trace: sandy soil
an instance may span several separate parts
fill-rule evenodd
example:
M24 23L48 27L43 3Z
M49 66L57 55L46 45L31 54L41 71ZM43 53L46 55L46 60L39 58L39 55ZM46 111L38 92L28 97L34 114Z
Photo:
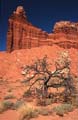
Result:
M20 81L24 79L24 76L22 76L21 71L22 71L22 67L28 64L32 64L31 63L39 58L43 58L46 54L48 56L49 60L52 64L52 71L56 70L55 69L55 60L56 60L58 56L58 52L63 51L61 50L65 50L64 49L57 46L51 46L53 47L47 46L48 47L44 46L43 47L28 49L18 50L14 51L11 53L4 52L0 52L0 100L1 102L8 93L9 95L9 91L13 91L11 93L16 97L11 101L15 101L20 98L21 98L22 94L25 92L26 88ZM47 116L40 116L31 120L78 120L78 110L74 110L74 111L70 113L65 115L64 117L60 117L54 114L55 115ZM76 75L78 75L78 51L76 49L72 48L70 49L68 49L70 55L71 61L71 72ZM0 115L0 120L18 120L18 113L16 111L12 110L9 110Z

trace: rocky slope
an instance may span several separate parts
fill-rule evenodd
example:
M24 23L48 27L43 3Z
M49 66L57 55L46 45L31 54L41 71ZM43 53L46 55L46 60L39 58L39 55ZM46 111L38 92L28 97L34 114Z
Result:
M24 76L20 73L22 73L22 67L23 67L28 64L31 64L39 58L43 58L46 54L48 58L48 61L53 64L51 68L53 72L55 69L55 61L58 57L58 53L64 50L65 51L65 49L58 46L52 45L54 46L44 46L28 49L16 50L10 53L4 52L0 52L0 101L7 100L6 98L9 96L11 96L13 97L8 100L15 102L18 100L21 100L21 98L26 91L26 85L21 83L22 80L24 80ZM31 119L33 120L44 120L42 119L51 120L57 120L55 119L62 120L67 120L65 119L72 120L77 120L78 118L78 110L74 110L74 111L69 113L69 114L64 115L64 117L60 117L53 113L51 114L53 115L44 116L40 116L36 118ZM78 53L77 49L72 48L70 49L66 49L69 53L69 55L71 59L71 71L76 77L78 74ZM17 120L19 117L18 111L13 110L9 110L0 115L0 120ZM46 108L52 107L56 104L53 104L49 106ZM35 101L33 101L31 102L29 102L29 104L33 102L33 105L35 104ZM25 100L27 104L27 100L25 98ZM33 100L33 98L31 99ZM42 110L42 107L41 108Z
M65 50L65 49L59 47L54 45L55 46L50 47L52 46L46 46L38 47L30 49L28 49L16 50L10 53L4 52L0 52L0 77L3 77L8 79L9 80L16 80L22 77L21 74L21 67L22 67L28 64L31 64L32 62L37 60L37 58L42 58L46 55L47 55L49 59L52 63L52 70L55 70L55 60L56 60L58 56L58 52L60 52L64 50ZM71 58L71 69L72 73L77 74L78 74L78 53L77 49L72 48L70 49L66 49L68 52L69 50L69 54Z

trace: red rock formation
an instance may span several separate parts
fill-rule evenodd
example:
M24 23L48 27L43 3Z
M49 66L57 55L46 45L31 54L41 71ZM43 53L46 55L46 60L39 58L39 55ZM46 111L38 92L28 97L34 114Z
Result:
M68 48L74 47L72 48L77 48L78 50L78 23L67 21L59 21L61 22L57 22L54 27L53 31L55 35L55 38L57 35L57 38L60 38L59 40L60 41L55 43L61 47ZM62 38L63 38L64 36L65 40L61 41L61 39Z
M72 34L72 33L77 35L78 31L78 23L76 23L68 21L59 21L61 22L57 22L54 27L54 31L53 29L54 33L61 33L59 32L67 34Z
M27 20L27 15L26 17L25 12L22 6L18 6L20 7L17 7L16 12L15 10L9 19L9 24L7 36L7 51L9 51L9 52L16 49L21 49L34 47L38 47L44 45L51 45L56 44L60 46L60 47L69 48L73 47L78 48L78 39L77 41L78 35L77 36L78 30L78 23L72 23L68 21L65 21L57 22L54 27L54 33L48 34L47 32L43 31L40 29L34 26ZM61 41L61 40L62 37L66 39Z

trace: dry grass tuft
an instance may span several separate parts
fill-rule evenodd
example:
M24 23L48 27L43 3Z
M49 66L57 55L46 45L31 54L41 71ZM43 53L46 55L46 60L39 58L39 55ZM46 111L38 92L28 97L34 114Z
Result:
M37 117L38 115L38 113L34 107L29 104L24 104L18 109L19 115L19 120L29 120L31 118Z
M65 113L66 115L67 113L73 111L74 108L73 105L69 104L63 104L59 106L53 108L53 111L57 113L56 114L63 117Z
M1 102L0 103L0 113L1 113L9 109L12 109L14 105L14 103L10 101L3 101Z

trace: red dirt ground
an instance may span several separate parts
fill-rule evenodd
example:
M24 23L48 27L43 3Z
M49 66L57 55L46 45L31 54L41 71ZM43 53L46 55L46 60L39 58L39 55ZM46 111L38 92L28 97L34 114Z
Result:
M60 117L54 114L53 116L53 114L49 116L40 116L37 118L33 118L30 120L78 120L78 110L73 110L75 111L68 113L70 114L66 114L64 117ZM18 120L19 115L18 114L16 111L8 110L10 111L7 111L2 114L0 114L0 120Z
M16 50L11 53L4 52L0 52L0 80L4 80L0 83L0 101L2 101L6 95L7 95L9 90L12 89L12 94L17 97L16 98L12 101L16 101L17 98L19 99L23 93L26 89L25 86L21 85L20 81L24 79L24 78L21 73L22 69L20 68L28 64L30 64L34 61L38 59L36 58L42 58L46 55L48 56L49 60L52 64L52 71L56 70L55 69L55 64L54 66L55 60L56 60L58 56L58 52L63 51L64 49L57 46L51 46L53 47L48 46L44 46L42 47L29 49L17 50ZM31 120L58 120L56 119L61 120L78 120L78 110L76 110L66 115L62 118L58 116L54 115L55 116L45 116L47 117L39 116L39 117L35 119L35 118ZM67 50L69 53L71 60L71 71L73 74L78 75L78 50L73 48ZM14 112L16 111L7 110L9 111L2 113L4 114L0 114L0 120L18 120L18 113Z

